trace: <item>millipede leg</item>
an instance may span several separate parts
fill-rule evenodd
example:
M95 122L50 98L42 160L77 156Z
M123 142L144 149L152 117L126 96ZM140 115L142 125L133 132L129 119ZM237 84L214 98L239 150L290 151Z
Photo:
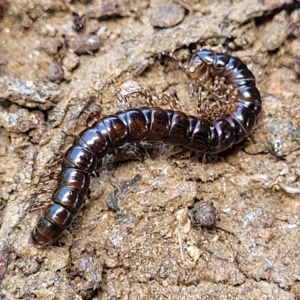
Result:
M76 137L77 139L77 135L74 134L68 131L63 131L65 130L61 131L66 135L75 139Z
M59 175L59 171L51 171L46 174L44 174L39 178L38 183L43 183L47 182L51 180L57 180Z
M30 207L30 212L33 212L39 210L46 210L46 208L48 208L51 204L48 203L52 200L50 198L48 199L46 199L38 203L32 205L31 209Z
M131 107L131 105L128 100L128 97L131 95L129 94L128 93L124 91L120 91L116 96L117 96L117 103L119 107L119 108L123 109L127 109Z
M39 189L38 190L34 192L34 196L37 196L42 194L49 193L53 191L53 189L43 188Z
M62 159L63 159L63 155L61 154L56 158L54 159L45 166L49 169L54 167L61 163Z
M100 176L100 169L102 165L102 159L98 160L97 158L97 161L95 169L93 173L91 174L94 176L99 178Z
M193 83L191 82L190 81L188 88L188 93L190 98L194 97L195 93L195 88Z
M198 91L197 108L197 114L199 118L201 116L202 108L201 109L202 105L202 91L203 91L201 86L199 86Z
M58 178L58 174L52 173L44 175L39 179L39 183L45 183L51 180L57 180Z
M163 99L166 100L172 110L179 111L183 111L181 107L178 102L178 98L176 94L172 95L170 94L163 94Z
M94 111L86 110L83 112L87 115L87 119L85 120L85 124L87 127L90 120L99 121L101 120L101 115L100 111Z
M149 107L153 107L157 106L157 105L151 94L149 89L147 88L141 87L137 82L133 81L128 81L122 85L122 89L121 90L116 96L117 96L118 106L123 109L127 109L131 107L130 102L129 104L128 99L131 95L131 97L138 97L139 95L145 98L146 102Z
M146 98L146 102L149 107L157 106L157 105L152 96L149 90L145 88L141 88L140 90L132 92L132 93L121 92L117 94L118 104L119 107L123 109L127 109L131 107L130 103L128 102L128 98L131 96L136 97L139 95L140 95Z
M253 133L251 132L248 136L252 143L255 144L256 143L254 137Z
M152 107L158 106L157 105L157 104L153 98L151 94L149 89L147 88L143 88L143 86L139 92L138 92L141 96L145 97L147 105L147 106Z

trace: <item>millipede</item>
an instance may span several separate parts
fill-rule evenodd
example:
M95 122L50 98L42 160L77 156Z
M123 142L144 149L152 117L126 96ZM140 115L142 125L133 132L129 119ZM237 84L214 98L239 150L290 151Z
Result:
M122 91L117 95L118 103L124 109L114 114L100 117L95 113L89 113L94 119L94 123L75 136L73 143L65 153L61 161L61 167L56 186L52 194L52 203L45 212L44 216L40 219L32 232L32 239L35 244L42 246L57 240L61 233L69 226L83 204L84 198L88 191L91 176L101 164L102 158L111 150L117 149L127 143L135 143L141 141L147 141L151 142L160 141L169 144L182 146L190 150L206 154L214 154L219 153L240 142L253 132L261 107L261 98L255 82L255 77L245 64L239 58L223 53L217 53L211 50L200 50L192 54L185 63L181 63L172 52L161 53L169 56L177 62L190 81L189 89L190 95L198 94L197 116L189 115L183 112L173 96L166 94L162 95L170 104L171 109L164 109L156 105L148 89L140 87L133 87ZM145 97L147 105L139 108L132 108L127 100L129 96L140 96Z

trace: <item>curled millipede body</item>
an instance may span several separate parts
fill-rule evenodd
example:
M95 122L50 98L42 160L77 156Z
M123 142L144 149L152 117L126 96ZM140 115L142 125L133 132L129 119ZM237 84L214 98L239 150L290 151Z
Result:
M194 151L211 154L222 152L245 138L253 131L257 117L261 109L261 101L259 92L256 86L254 76L240 59L226 54L216 53L210 50L200 50L192 55L185 64L178 63L192 83L191 87L198 86L198 116L187 115L171 102L173 109L163 109L156 106L147 90L141 89L130 94L141 94L148 99L148 106L137 108L130 108L127 102L127 108L112 115L105 116L96 120L92 125L81 132L74 140L72 146L65 152L61 165L61 169L57 182L57 186L52 195L53 203L39 221L32 232L32 240L39 245L44 245L50 243L58 238L62 231L68 227L78 212L83 203L83 199L89 189L90 177L100 163L102 159L109 151L117 148L127 143L135 143L143 140L150 141L162 141L169 144L183 146ZM203 89L209 92L207 100L203 101L202 96ZM117 100L123 101L127 99L121 92ZM214 106L216 107L219 115L214 114ZM168 55L176 60L172 53Z

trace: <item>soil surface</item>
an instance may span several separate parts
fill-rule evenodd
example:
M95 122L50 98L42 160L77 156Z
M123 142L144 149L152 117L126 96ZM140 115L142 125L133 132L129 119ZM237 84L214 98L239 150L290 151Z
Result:
M175 1L89 0L74 1L68 0L0 0L0 7L0 227L0 299L258 299L291 300L300 298L300 47L300 2L285 0L198 1L186 0ZM262 98L262 110L252 137L222 154L202 156L180 148L158 143L143 143L125 146L104 158L99 177L92 177L90 194L70 228L64 231L57 243L39 249L30 240L31 232L50 200L56 181L42 180L42 175L59 170L59 166L49 166L72 144L72 138L61 132L68 131L76 134L85 128L86 110L101 111L101 115L112 114L119 110L115 95L125 81L134 80L150 90L161 107L169 107L161 95L176 92L184 112L196 114L197 100L188 96L188 79L175 62L158 54L165 50L173 51L183 62L194 50L204 48L227 53L243 60L255 76ZM209 228L192 226L189 215L195 204L202 200L210 201L218 213L215 224ZM131 103L134 108L145 104L144 98L133 98ZM49 193L36 193L45 188Z

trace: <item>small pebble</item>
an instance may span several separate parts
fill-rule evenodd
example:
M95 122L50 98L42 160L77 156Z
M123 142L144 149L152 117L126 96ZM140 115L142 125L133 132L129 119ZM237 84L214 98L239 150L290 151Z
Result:
M165 28L171 27L181 22L183 19L185 15L185 11L183 7L179 5L171 3L168 3L152 8L151 19L150 17L150 22L154 27L158 27Z
M56 34L56 29L52 26L48 24L45 24L41 26L41 33L42 35L47 36L54 37Z
M87 13L88 17L93 18L102 18L110 16L117 13L117 1L115 0L101 0L103 1L98 1L98 3L92 3L88 5L87 6Z
M203 226L208 227L212 226L215 222L217 215L216 209L213 204L207 201L201 201L197 203L196 203L194 207L190 212L190 218L193 225L197 227L201 227Z
M96 35L81 35L83 36L79 36L74 42L74 46L73 44L74 51L79 55L86 54L93 54L93 52L97 52L99 50L100 46L100 38Z
M63 59L62 63L66 70L70 71L72 70L77 66L79 62L79 58L74 52L68 51Z
M60 81L64 78L64 73L61 64L55 63L53 63L49 65L47 77L50 82L56 82L56 83Z
M42 49L49 55L53 55L57 53L62 46L62 41L58 38L53 38L47 41L42 41L41 45L41 49Z
M289 23L288 16L286 12L287 11L283 11L276 15L275 15L273 19L268 23L267 24L263 31L263 36L262 40L264 41L264 46L267 50L272 51L280 47L284 41L286 41L288 35Z
M42 80L26 80L15 77L9 76L2 76L0 79L0 102L9 99L9 101L28 108L33 108L37 107L42 110L46 110L53 106L53 103L58 101L60 92L57 84L48 81Z

